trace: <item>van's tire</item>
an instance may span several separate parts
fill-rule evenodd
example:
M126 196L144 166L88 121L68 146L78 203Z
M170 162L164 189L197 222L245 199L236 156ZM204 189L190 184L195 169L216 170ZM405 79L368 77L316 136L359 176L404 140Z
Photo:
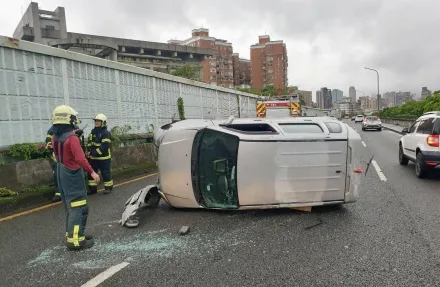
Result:
M422 154L419 152L418 151L416 155L415 168L415 172L417 177L420 178L425 178L428 172L428 168L422 159Z
M362 131L365 131L365 128L362 128Z
M400 165L404 165L404 166L408 165L409 161L408 158L404 155L402 146L403 145L399 144L399 161Z
M382 128L380 128L376 130L381 131L382 131Z

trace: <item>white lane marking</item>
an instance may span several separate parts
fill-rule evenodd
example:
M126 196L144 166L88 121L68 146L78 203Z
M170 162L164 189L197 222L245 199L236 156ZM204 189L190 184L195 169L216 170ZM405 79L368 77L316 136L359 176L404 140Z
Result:
M401 136L403 135L399 134L396 132L389 130L386 131L388 132L395 135Z
M376 161L373 158L372 163L379 177L382 181L387 181L387 179L383 172Z
M367 147L364 141L362 141L362 145L365 147Z
M117 265L114 265L90 280L81 286L82 287L95 287L97 286L118 272L130 264L126 262L124 262Z

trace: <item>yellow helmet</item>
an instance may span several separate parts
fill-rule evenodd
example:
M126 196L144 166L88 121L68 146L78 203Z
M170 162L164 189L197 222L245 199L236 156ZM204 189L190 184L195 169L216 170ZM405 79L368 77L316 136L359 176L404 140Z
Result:
M61 124L74 125L80 123L80 122L77 118L78 113L72 108L70 106L64 105L60 105L55 108L52 113L52 123L55 124Z
M99 114L94 118L95 122L96 120L101 121L102 121L103 125L102 123L102 126L106 126L107 117L103 114Z

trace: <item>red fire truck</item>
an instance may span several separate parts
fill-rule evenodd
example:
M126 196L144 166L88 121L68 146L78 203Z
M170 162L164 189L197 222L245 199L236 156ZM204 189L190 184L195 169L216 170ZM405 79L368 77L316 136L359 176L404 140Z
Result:
M301 107L300 102L298 96L280 96L276 97L272 97L265 99L257 101L256 114L257 117L266 118L272 118L293 117L297 117L301 115Z

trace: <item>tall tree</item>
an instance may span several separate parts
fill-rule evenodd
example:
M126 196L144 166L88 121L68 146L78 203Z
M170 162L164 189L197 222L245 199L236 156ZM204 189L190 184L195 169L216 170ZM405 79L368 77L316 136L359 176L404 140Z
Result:
M262 96L270 97L273 96L277 95L277 91L275 87L272 85L268 85L264 87L261 91Z

